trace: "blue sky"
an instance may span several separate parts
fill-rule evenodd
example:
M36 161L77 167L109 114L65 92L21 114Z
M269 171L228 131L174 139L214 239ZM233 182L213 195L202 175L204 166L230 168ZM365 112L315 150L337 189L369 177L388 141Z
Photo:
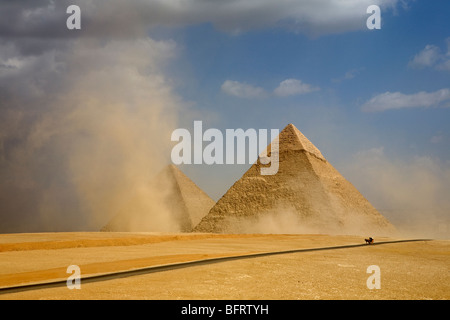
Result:
M360 107L374 96L388 91L412 94L422 91L432 92L448 87L450 73L446 70L438 70L429 67L413 68L407 65L427 45L431 44L441 48L442 54L446 53L449 24L445 8L450 6L443 1L430 3L417 1L410 4L408 8L399 8L394 16L391 11L382 12L383 26L381 30L361 30L315 37L273 28L251 31L236 35L223 32L208 23L173 30L168 35L181 46L181 55L171 68L179 80L177 91L183 98L193 101L199 109L220 114L221 124L227 121L232 128L237 125L251 127L259 123L248 123L255 112L268 115L257 117L263 126L284 125L285 119L273 119L274 112L281 118L288 118L295 122L302 122L302 115L307 109L336 108L351 122L373 125L383 131L393 127L406 128L410 134L418 134L417 130L447 130L445 124L441 120L448 110L420 108L373 113L362 112ZM284 97L270 96L263 98L241 98L228 95L221 90L221 86L227 79L262 88L269 94L284 80L294 78L321 89L313 93ZM429 114L436 115L419 128L411 130L410 123ZM293 108L297 108L298 116L292 114ZM405 121L399 121L398 116L405 117Z
M126 207L160 169L170 161L171 133L177 128L193 129L193 120L202 120L204 129L282 129L291 122L316 145L325 157L379 209L386 209L390 220L405 218L402 212L407 210L409 215L450 226L450 110L450 2L445 0L277 0L204 1L200 0L76 0L38 0L0 1L0 201L4 204L0 214L0 231L98 229L120 207ZM216 201L248 169L249 165L182 165L182 170ZM382 28L378 30L367 30L367 7L375 4L381 7ZM67 6L79 5L81 12L81 30L67 30Z
M382 10L382 30L363 29L317 36L278 28L266 28L235 34L220 30L210 23L166 30L162 34L175 40L181 47L181 55L171 68L174 76L181 80L176 90L182 97L193 102L196 108L215 116L204 118L204 126L222 128L282 128L291 121L318 146L332 163L340 163L348 160L349 155L364 150L383 147L385 151L394 157L405 158L419 156L435 157L445 162L450 160L450 118L449 99L429 107L421 105L375 112L366 112L362 110L364 104L375 96L388 92L399 92L405 95L412 95L422 92L432 93L450 87L450 69L438 69L437 64L412 66L412 62L429 44L438 48L443 61L450 59L450 23L447 14L450 10L450 3L443 1L407 1L407 7L398 5L395 10ZM321 89L310 93L280 97L273 94L273 90L285 79L296 79ZM262 89L267 93L265 97L236 97L220 89L227 79ZM194 175L201 170L185 168ZM231 177L238 178L244 168ZM219 196L221 191L217 190L214 196Z

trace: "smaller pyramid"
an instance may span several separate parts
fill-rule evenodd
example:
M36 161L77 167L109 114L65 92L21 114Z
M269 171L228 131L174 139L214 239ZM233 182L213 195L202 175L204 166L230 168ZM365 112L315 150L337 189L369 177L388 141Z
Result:
M190 232L210 210L214 206L215 202L177 167L171 164L165 167L149 184L148 188L144 189L147 193L144 201L140 200L130 201L130 205L123 209L110 220L100 231L147 232Z

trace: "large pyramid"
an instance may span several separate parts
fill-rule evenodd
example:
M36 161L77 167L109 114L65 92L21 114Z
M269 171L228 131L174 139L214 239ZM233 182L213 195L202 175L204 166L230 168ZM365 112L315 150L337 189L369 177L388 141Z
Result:
M298 230L299 232L371 235L391 234L395 229L368 201L365 197L327 161L321 153L293 124L289 124L279 135L279 171L274 175L260 175L261 164L259 158L250 168L227 192L215 205L194 229L195 232L235 233L261 232L253 226L264 224L276 224L290 227L278 230L282 233ZM270 155L270 144L266 151Z
M177 231L188 232L192 230L209 211L215 202L181 171L175 165L168 165L161 171L149 185L148 192L148 201L145 201L145 206L141 206L137 209L131 205L120 212L106 225L100 231Z

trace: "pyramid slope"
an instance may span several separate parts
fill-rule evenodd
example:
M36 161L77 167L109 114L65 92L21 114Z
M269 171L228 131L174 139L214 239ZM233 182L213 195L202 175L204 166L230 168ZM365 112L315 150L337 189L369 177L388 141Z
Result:
M174 165L169 165L170 170L178 188L177 192L182 199L186 210L187 215L190 221L188 226L187 224L187 229L191 229L199 223L200 221L214 205L216 203L211 198L190 179L179 169Z
M259 160L231 187L194 229L197 232L234 233L248 232L249 226L256 225L265 217L270 215L271 219L265 219L272 222L288 212L295 217L295 221L289 221L289 224L296 224L303 233L307 231L316 233L387 234L393 232L394 228L358 191L353 185L349 182L326 160L318 149L293 125L289 124L279 135L279 169L277 174L270 176L260 176L260 165Z
M110 222L101 229L101 231L176 231L189 232L205 216L215 203L206 193L202 191L199 187L174 165L168 165L149 183L147 204L145 208L136 208L131 206L117 214Z

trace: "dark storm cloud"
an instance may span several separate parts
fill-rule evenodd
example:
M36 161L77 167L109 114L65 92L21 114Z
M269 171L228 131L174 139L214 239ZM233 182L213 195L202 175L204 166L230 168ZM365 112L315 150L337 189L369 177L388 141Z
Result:
M8 38L13 40L22 37L27 37L50 38L67 36L66 28L62 28L65 24L67 18L66 9L70 1L30 0L18 0L16 1L0 1L0 37L4 38Z

